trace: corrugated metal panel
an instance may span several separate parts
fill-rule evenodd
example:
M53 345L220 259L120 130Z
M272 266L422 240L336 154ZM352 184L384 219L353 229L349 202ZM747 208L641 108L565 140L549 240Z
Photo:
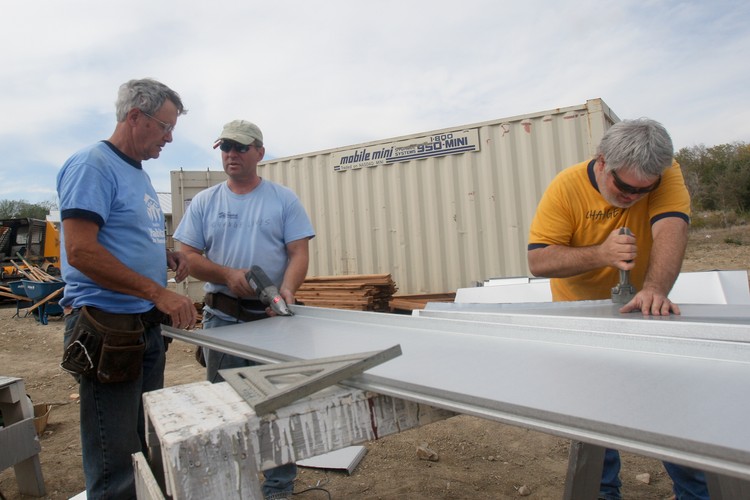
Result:
M563 168L591 157L604 131L619 119L599 98L582 105L378 141L263 162L259 166L260 176L290 187L297 193L311 217L317 236L312 242L309 276L391 273L401 293L433 293L453 291L490 277L527 275L526 248L527 233L538 201L548 183ZM336 172L334 166L342 152L390 147L394 143L465 130L478 132L479 151L405 161ZM224 172L182 172L172 172L173 217L176 224L181 219L185 202L201 189L225 180Z
M167 215L171 215L172 211L172 198L171 193L157 192L157 195L161 209L165 216Z

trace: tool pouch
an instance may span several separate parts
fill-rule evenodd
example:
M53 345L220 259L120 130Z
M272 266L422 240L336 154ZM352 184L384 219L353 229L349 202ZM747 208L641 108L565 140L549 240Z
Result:
M59 366L73 375L82 375L91 378L95 376L99 360L104 334L99 331L96 327L96 323L90 315L88 307L84 306L80 311L74 327L69 344L65 347L62 361Z
M136 380L141 374L145 344L143 340L144 328L139 314L113 314L92 307L84 306L81 310L69 344L65 351L61 367L70 372L93 378L95 376L102 383L126 382Z

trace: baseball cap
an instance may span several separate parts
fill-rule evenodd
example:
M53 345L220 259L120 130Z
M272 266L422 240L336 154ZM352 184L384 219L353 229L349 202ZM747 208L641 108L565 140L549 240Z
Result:
M218 146L221 140L225 139L234 141L240 144L247 145L252 145L256 140L263 144L263 136L261 130L253 123L243 120L233 120L225 125L219 138L215 141L214 148Z

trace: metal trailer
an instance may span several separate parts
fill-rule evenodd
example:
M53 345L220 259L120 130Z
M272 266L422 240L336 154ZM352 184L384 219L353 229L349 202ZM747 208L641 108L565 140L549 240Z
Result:
M491 276L528 275L526 256L527 233L538 201L547 185L560 170L591 157L604 132L619 119L601 99L591 99L584 104L392 138L261 162L259 172L262 177L288 186L297 193L311 218L317 234L311 243L310 276L390 273L402 294L450 292ZM187 205L197 192L227 179L221 167L213 171L171 171L173 225L177 227ZM178 289L198 301L202 299L201 283L193 281L178 285ZM267 150L273 151L274 138L266 137Z

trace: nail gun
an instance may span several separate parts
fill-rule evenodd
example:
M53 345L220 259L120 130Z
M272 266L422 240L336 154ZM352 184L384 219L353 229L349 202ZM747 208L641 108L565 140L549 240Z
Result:
M637 292L634 286L629 282L630 271L619 270L620 280L616 286L612 288L611 293L612 302L618 304L627 304L635 296ZM626 227L621 227L619 233L620 234L632 235L631 231Z
M278 289L263 270L259 266L255 265L247 272L245 276L250 286L254 291L261 302L272 309L277 315L286 316L291 316L293 314L280 294Z

